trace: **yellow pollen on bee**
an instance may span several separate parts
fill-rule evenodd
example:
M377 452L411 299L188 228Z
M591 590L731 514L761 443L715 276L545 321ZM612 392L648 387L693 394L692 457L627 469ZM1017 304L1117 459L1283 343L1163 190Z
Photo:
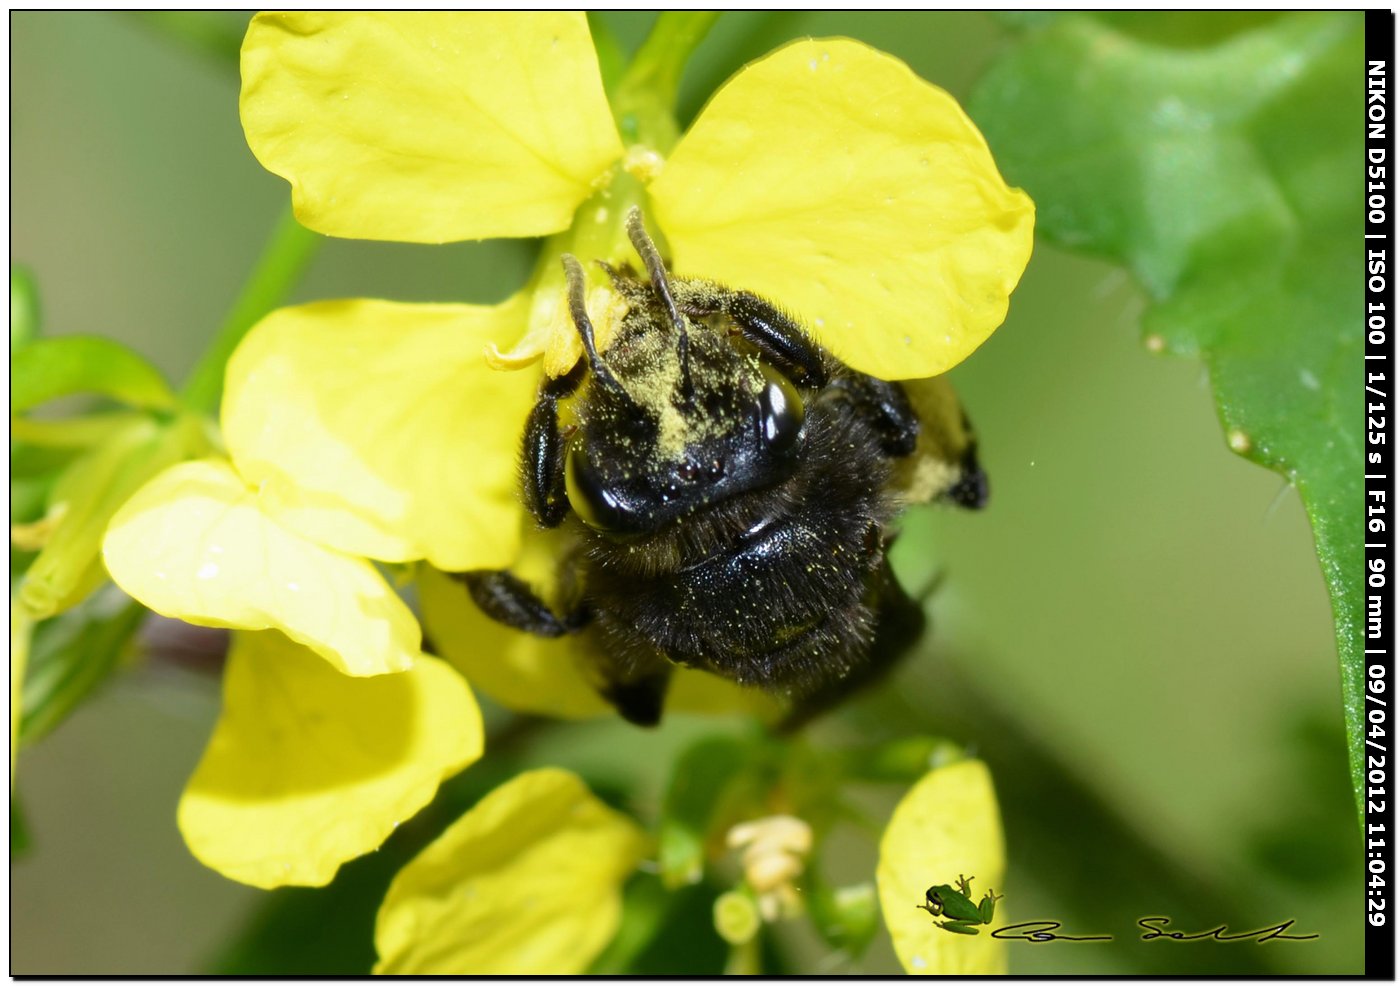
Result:
M585 306L594 327L596 344L599 352L605 351L615 336L617 327L628 312L629 307L624 297L607 286L598 285L586 292ZM577 333L570 320L570 331Z

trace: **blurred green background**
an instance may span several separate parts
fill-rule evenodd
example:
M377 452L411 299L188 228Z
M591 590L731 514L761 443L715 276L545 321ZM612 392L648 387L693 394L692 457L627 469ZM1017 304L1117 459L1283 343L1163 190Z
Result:
M1360 842L1346 770L1337 664L1327 597L1298 497L1278 478L1227 451L1200 365L1150 356L1137 339L1142 296L1121 269L1038 245L1004 328L952 375L979 433L994 495L984 514L928 510L909 517L896 562L914 586L938 577L929 638L889 683L817 730L831 743L924 731L970 742L990 763L1003 804L1011 863L1005 907L1019 919L1058 918L1070 933L1116 935L1113 945L1012 945L1013 973L1239 972L1342 974L1362 971ZM235 296L287 198L287 186L253 160L238 125L235 47L247 17L207 14L209 47L183 43L140 15L105 13L12 13L12 255L37 273L48 333L103 332L130 343L178 380L191 367ZM123 674L54 734L20 756L17 785L33 847L12 865L12 973L195 973L221 960L269 896L225 881L190 858L174 826L174 804L218 712L217 678L163 662L147 662ZM796 35L849 35L892 53L961 99L1012 34L989 14L727 14L699 50L683 89L683 115L744 61ZM403 300L500 300L522 283L532 256L528 242L432 247L328 241L292 300L366 294ZM721 725L673 716L655 742L610 721L542 731L529 742L529 757L633 784L627 796L644 811L655 804L665 750ZM1172 913L1186 930L1266 926L1291 918L1317 941L1231 944L1136 942L1137 917ZM798 972L898 972L886 937L857 966L840 965L799 929L782 942ZM873 848L853 839L832 868L852 881L873 873ZM628 44L645 34L649 15L604 15ZM364 951L366 928L347 920L345 949ZM887 812L899 792L871 790L870 810Z

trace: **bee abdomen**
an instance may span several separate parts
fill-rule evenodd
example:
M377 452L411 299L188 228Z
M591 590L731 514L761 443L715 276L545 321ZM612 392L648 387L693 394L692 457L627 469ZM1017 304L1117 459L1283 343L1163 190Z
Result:
M639 584L634 580L609 587L606 577L592 584L602 630L626 648L641 639L678 663L707 668L733 680L796 691L806 691L846 672L862 655L871 635L873 618L867 602L869 578L884 557L881 540L870 536L874 521L861 525L809 510L806 514L774 519L759 525L727 551L700 564Z

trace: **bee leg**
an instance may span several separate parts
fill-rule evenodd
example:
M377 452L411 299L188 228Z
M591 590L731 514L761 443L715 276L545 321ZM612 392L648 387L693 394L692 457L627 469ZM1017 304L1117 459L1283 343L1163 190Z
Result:
M977 446L975 441L969 444L959 462L961 473L955 484L943 493L943 498L961 507L972 510L980 509L986 505L989 497L989 482L986 472L981 468L977 455ZM964 423L966 428L966 418L964 414Z
M674 285L678 304L686 314L695 317L722 314L732 319L747 340L755 346L769 363L798 385L816 388L825 387L830 375L827 362L820 349L794 320L769 302L747 291L733 291L704 281L679 281Z
M837 377L823 394L823 399L846 399L855 411L871 423L879 433L882 449L888 457L899 458L911 455L915 450L920 429L919 419L904 389L897 382L887 381L863 374L852 372Z
M617 709L622 718L638 726L655 727L660 721L664 700L671 674L670 666L663 666L643 675L610 682L600 689L600 694Z
M591 613L585 605L562 617L558 616L534 592L524 581L507 571L471 571L455 576L464 582L474 602L490 618L501 624L542 637L555 638L581 630L591 619Z
M581 382L586 366L581 360L568 375L548 380L542 387L539 397L527 420L523 448L524 496L527 508L542 528L553 528L561 523L569 508L565 485L565 438L558 424L558 401L573 393Z
M521 579L506 571L472 571L455 575L465 583L474 602L490 618L506 626L542 637L555 638L580 631L592 621L593 614L587 606L581 606L560 618ZM619 669L603 669L603 681L597 686L600 694L628 721L640 726L651 727L659 723L672 669L665 663L641 671L635 670L625 674Z
M927 620L921 605L908 595L895 578L887 559L876 574L876 633L864 661L843 678L830 682L799 700L775 728L780 733L791 733L845 701L856 691L876 683L889 673L922 636Z

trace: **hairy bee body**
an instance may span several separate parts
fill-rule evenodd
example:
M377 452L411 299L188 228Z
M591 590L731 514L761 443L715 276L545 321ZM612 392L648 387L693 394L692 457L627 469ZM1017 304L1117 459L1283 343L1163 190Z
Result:
M553 614L509 573L470 573L472 598L494 619L549 637L586 628L598 636L597 686L632 722L654 723L660 714L666 681L674 664L699 668L738 682L829 705L842 689L888 664L919 634L923 613L898 587L885 560L901 498L901 466L919 444L920 420L902 387L855 372L823 350L775 306L746 292L669 276L635 214L629 231L650 275L646 281L626 269L609 272L626 307L604 356L596 351L577 264L570 267L571 308L588 356L568 377L547 384L526 428L524 499L543 526L575 525L579 549L566 563L573 591L565 615ZM958 457L935 492L968 506L980 505L986 488L964 420L958 441L942 443Z
M710 670L742 683L802 691L846 674L871 640L873 617L870 582L883 563L883 535L896 510L888 485L891 468L871 427L843 399L820 399L821 391L799 387L805 406L802 453L779 481L744 489L700 503L643 542L619 541L589 529L582 566L583 580L607 647L622 657L629 670L644 667L657 651L678 663ZM722 407L728 395L741 395L746 413L758 386L733 386L735 376L763 378L755 355L738 352L724 326L701 323L691 336L699 393ZM629 339L623 337L609 351L610 364L624 363ZM697 465L713 469L715 458L706 463L701 445ZM708 381L723 382L709 394Z

